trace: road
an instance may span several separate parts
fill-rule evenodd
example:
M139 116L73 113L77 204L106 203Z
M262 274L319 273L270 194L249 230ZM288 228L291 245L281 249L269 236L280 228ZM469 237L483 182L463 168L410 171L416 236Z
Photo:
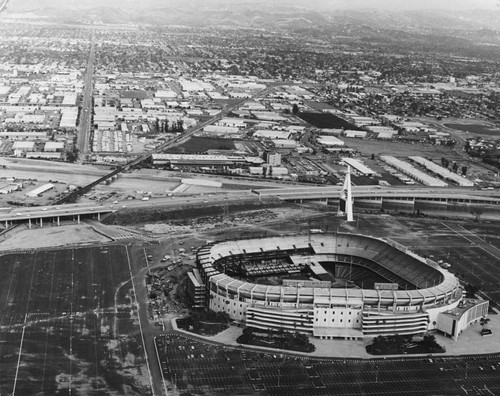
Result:
M84 87L80 117L78 143L77 143L80 155L84 156L89 153L89 142L92 126L92 112L93 84L95 65L95 30L93 27L91 35L91 40L90 51L84 81Z

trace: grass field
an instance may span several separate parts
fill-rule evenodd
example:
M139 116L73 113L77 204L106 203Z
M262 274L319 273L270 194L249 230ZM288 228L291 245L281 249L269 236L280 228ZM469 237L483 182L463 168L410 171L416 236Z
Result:
M235 148L234 142L230 139L216 138L196 137L192 137L188 142L180 146L182 148L182 152L189 153L203 153L209 150L234 150Z
M493 136L500 135L500 130L494 128L486 125L478 124L444 124L447 128L454 129L471 133L475 134L486 135L491 135Z
M0 265L3 275L0 280L0 394L31 395L65 395L69 394L90 395L146 395L151 394L145 367L145 361L139 329L130 275L128 251L124 246L102 246L102 247L39 251L28 251L22 254L0 256Z
M499 377L500 369L500 356L481 357L421 358L375 359L371 360L349 359L316 359L236 348L226 348L213 344L178 335L168 334L156 339L158 353L167 387L181 394L188 391L192 394L201 395L373 395L466 395L464 388L468 392L481 388L484 393L471 394L498 394L500 387Z
M314 126L318 128L331 128L338 129L342 128L352 130L359 130L361 129L339 117L332 114L326 113L299 113L298 116L305 121Z

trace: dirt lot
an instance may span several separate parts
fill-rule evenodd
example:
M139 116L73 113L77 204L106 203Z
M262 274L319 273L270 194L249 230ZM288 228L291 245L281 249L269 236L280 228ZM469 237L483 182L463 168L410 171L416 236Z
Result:
M25 226L21 226L9 232L0 238L0 249L5 250L28 249L33 249L47 247L57 247L77 244L96 243L103 243L110 242L110 239L94 231L91 226L83 224L79 225L69 224L65 224L59 227L55 226L53 227L45 225L44 229L29 229Z

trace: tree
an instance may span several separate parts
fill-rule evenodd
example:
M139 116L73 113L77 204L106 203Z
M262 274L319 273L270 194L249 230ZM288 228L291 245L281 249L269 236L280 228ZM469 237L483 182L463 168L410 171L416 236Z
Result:
M470 213L475 216L475 217L474 221L477 222L481 221L480 220L481 215L484 213L483 209L479 207L473 207L470 209Z
M481 317L480 321L480 325L481 325L483 329L486 329L487 328L487 324L490 322L490 318L485 317L487 316L482 316L484 317Z
M299 113L299 108L297 104L295 103L294 102L292 109L292 113L295 115Z

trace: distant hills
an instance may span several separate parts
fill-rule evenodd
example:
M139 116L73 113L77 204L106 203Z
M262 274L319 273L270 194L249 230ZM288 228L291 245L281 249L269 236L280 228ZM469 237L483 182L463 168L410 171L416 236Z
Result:
M393 29L411 32L425 32L431 30L479 30L492 31L485 35L497 37L500 30L500 8L492 10L461 10L457 9L433 10L363 9L334 8L336 1L311 4L302 0L270 0L266 1L234 0L110 0L99 0L24 0L10 2L8 12L30 12L47 17L67 17L72 14L75 19L85 17L87 21L89 15L98 16L99 20L106 23L150 23L164 25L182 25L203 27L216 26L251 28L295 30L299 29L325 29L331 31L342 30L346 27L363 27L371 29Z

